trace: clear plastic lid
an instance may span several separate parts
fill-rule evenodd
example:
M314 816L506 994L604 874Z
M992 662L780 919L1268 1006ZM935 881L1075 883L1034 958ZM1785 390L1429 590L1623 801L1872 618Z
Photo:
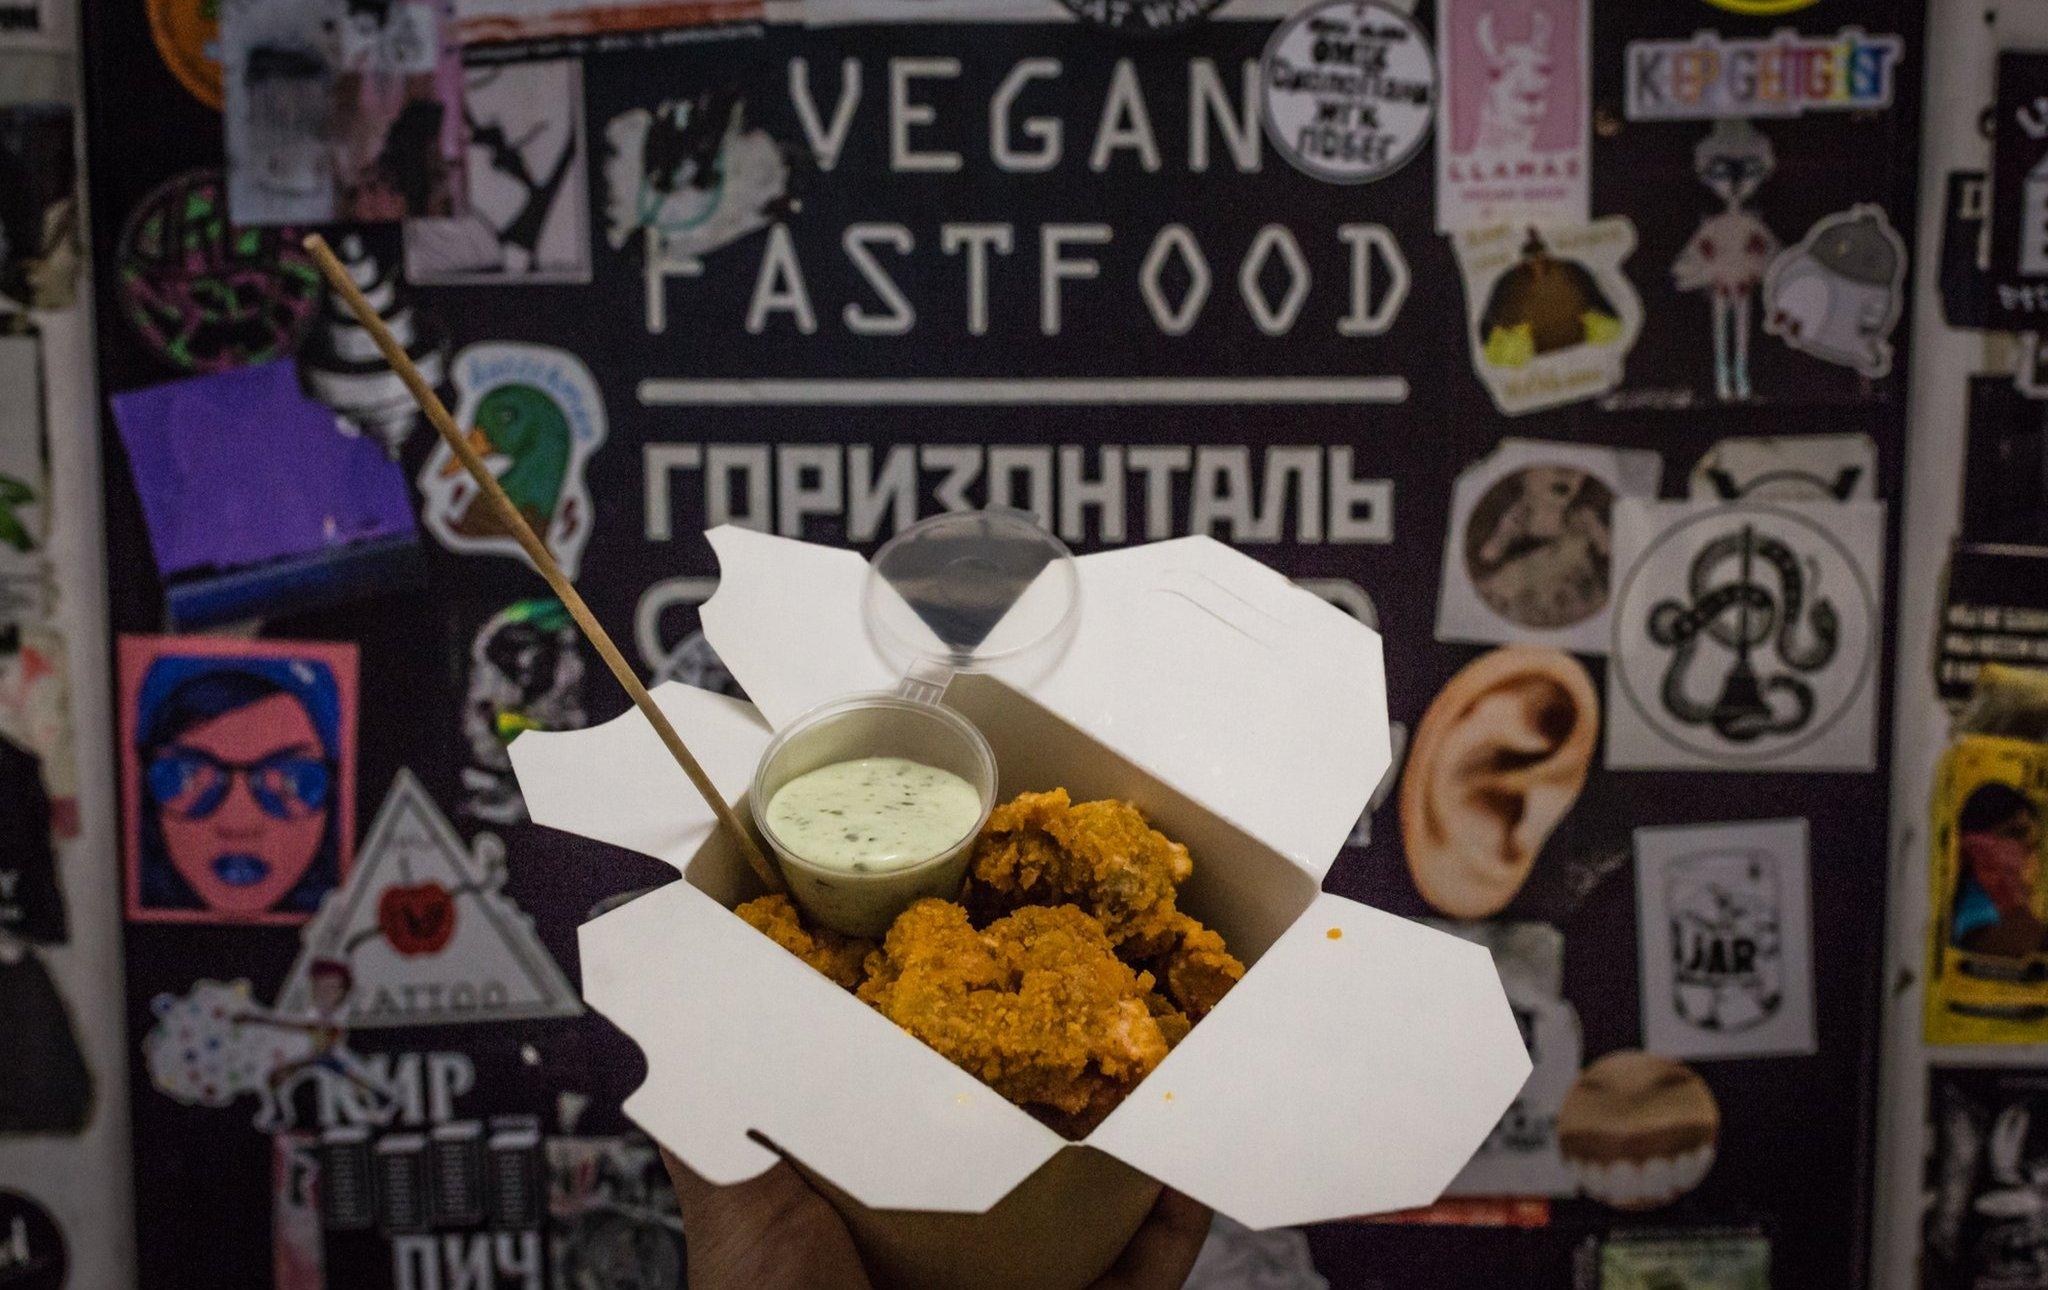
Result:
M1071 551L1026 512L999 509L943 513L910 526L881 547L871 562L864 591L863 615L879 649L906 676L901 691L907 696L935 700L953 673L981 671L1040 652L1051 656L1071 633L1079 610L1078 576Z

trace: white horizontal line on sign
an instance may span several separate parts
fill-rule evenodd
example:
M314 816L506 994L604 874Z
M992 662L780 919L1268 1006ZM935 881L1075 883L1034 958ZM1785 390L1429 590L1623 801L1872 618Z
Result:
M1402 377L1325 378L1321 377L1231 379L1115 378L825 379L731 380L650 379L640 382L638 396L645 405L954 405L1141 404L1398 403L1408 399L1409 385Z

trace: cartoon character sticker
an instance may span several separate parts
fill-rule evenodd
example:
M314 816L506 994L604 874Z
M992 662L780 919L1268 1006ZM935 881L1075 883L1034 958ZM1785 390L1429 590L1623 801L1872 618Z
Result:
M401 769L363 840L360 861L346 886L327 900L302 935L302 951L280 995L280 1010L289 1015L333 1013L352 1028L389 1027L578 1016L581 1003L536 935L529 919L502 890L506 878L503 843L485 833L466 846L411 772Z
M1781 245L1768 226L1744 204L1776 167L1771 142L1744 119L1721 119L1694 150L1694 173L1724 204L1722 209L1706 217L1671 266L1676 289L1708 295L1714 348L1716 396L1721 402L1746 401L1752 396L1749 374L1749 348L1753 299Z
M460 399L456 419L468 428L468 442L493 470L509 499L573 580L596 517L584 476L585 464L607 438L606 414L594 377L582 360L563 350L537 345L493 342L471 345L458 353L451 368ZM446 443L437 443L419 475L424 519L436 538L452 552L525 556Z
M1454 240L1466 293L1468 335L1475 371L1501 413L1514 415L1597 397L1619 386L1626 357L1641 329L1641 302L1620 267L1637 243L1633 224L1624 217L1607 217L1584 226L1517 227L1505 225L1457 233Z
M137 922L302 923L346 876L351 865L356 741L357 652L354 644L129 636L119 640L122 780L128 917Z
M300 245L301 231L290 228L255 229L232 226L228 218L224 177L218 169L198 169L170 178L141 200L130 213L117 242L117 299L124 315L146 347L163 363L181 372L208 373L268 362L291 353L312 321L323 290L318 271Z
M582 703L583 660L578 649L579 635L561 602L551 598L519 600L493 616L477 633L469 651L468 691L461 723L471 762L463 771L466 814L496 824L522 823L527 817L507 751L511 739L528 730L571 730L581 728L587 720Z
M1443 233L1511 220L1582 224L1588 217L1589 132L1587 40L1590 24L1585 0L1442 0L1437 9L1437 40L1443 90L1437 141L1437 228Z
M1903 311L1907 251L1881 206L1859 203L1849 210L1823 217L1799 243L1774 259L1763 282L1766 331L1782 339L1790 347L1827 362L1849 367L1874 380L1890 372L1893 354L1889 338Z
M1875 502L1698 504L1625 499L1615 505L1616 566L1623 569L1613 617L1608 765L1616 769L1870 769L1875 755L1875 660L1884 506Z

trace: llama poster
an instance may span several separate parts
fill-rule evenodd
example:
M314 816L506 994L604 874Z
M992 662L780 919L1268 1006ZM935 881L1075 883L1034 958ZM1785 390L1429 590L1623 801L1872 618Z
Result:
M1588 219L1589 79L1587 0L1442 0L1438 7L1437 54L1440 61L1436 227L1444 234L1503 221L1583 223Z

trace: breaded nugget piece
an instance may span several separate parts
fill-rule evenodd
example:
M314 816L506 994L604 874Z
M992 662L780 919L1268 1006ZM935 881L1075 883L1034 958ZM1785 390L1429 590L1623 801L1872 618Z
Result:
M1214 1008L1245 973L1245 965L1228 951L1221 935L1187 915L1177 915L1178 944L1165 956L1160 974L1164 980L1167 994L1194 1021L1198 1021Z
M1169 1044L1147 1001L1156 984L1151 974L1133 970L1117 958L1100 923L1073 905L1020 908L977 933L960 905L928 898L912 906L893 924L880 950L871 956L860 997L935 1050L1071 1137L1084 1135L1166 1056Z
M1042 793L1026 793L996 808L977 843L971 867L970 902L980 910L1005 909L1036 903L1076 903L1099 919L1111 942L1127 956L1150 959L1177 944L1175 890L1193 871L1188 849L1153 829L1131 803L1109 800L1073 804L1064 787Z
M809 930L804 927L790 898L781 894L772 894L743 903L734 910L741 919L842 987L850 990L862 983L864 962L875 947L872 941L847 937L824 928Z

